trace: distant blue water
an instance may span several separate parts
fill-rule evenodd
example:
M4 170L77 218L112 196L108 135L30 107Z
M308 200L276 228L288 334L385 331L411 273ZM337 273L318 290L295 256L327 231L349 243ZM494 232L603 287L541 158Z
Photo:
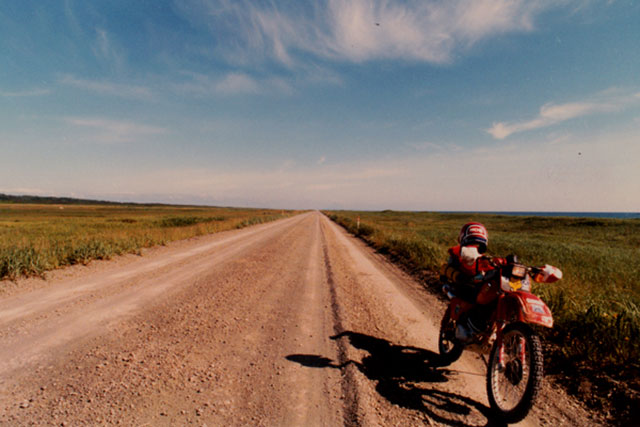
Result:
M472 213L491 214L509 215L518 216L536 216L559 217L593 218L605 218L628 219L640 219L640 212L561 212L510 212L488 211L483 211L481 212L474 212ZM454 211L442 212L445 213L471 213L473 212Z

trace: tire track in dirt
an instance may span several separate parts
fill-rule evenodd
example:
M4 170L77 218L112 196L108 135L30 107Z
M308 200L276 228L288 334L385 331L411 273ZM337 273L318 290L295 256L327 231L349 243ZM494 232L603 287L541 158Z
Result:
M338 349L338 363L345 373L341 384L344 401L343 407L344 419L344 424L349 426L358 425L358 411L360 406L358 396L358 389L354 374L354 367L350 365L348 354L348 343L346 338L341 337L335 339ZM329 257L327 241L324 232L322 236L323 259L326 272L327 282L330 291L331 299L331 308L334 324L334 338L345 332L342 319L341 307L338 300L336 285Z

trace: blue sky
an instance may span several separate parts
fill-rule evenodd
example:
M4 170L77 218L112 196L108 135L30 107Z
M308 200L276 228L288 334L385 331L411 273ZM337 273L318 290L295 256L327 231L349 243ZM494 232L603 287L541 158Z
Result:
M436 210L640 211L640 2L581 0L407 0L245 1L241 0L147 1L66 1L2 2L0 14L0 193L85 197L123 201L186 203L265 207Z

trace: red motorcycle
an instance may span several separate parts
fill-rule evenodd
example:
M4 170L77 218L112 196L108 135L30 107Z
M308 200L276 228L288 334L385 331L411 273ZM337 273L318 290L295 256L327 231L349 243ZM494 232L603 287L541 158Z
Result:
M508 256L506 265L498 266L486 275L476 299L478 305L457 295L455 288L447 284L442 288L451 300L442 320L439 336L439 351L443 365L451 364L459 358L464 349L489 355L487 366L487 393L492 410L506 422L515 423L525 418L535 401L540 390L543 374L543 359L540 338L530 325L540 325L549 328L553 327L553 317L547 305L531 291L531 279L537 282L550 283L562 279L562 272L554 266L529 267L519 263L516 256ZM458 325L466 321L473 306L481 306L485 310L490 310L486 329L475 334L469 342L464 342L455 335Z

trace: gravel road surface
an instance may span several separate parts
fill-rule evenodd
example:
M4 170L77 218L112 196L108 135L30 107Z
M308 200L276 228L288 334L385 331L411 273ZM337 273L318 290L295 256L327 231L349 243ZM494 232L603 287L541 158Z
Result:
M0 299L0 425L259 425L263 426L366 425L449 425L472 426L496 425L489 412L485 389L485 365L470 353L450 367L437 366L437 334L444 303L382 257L316 211L271 223L188 240L145 251L143 257L132 255L53 272L47 280L31 279L4 286ZM598 421L555 387L546 384L540 403L521 425L594 425Z

